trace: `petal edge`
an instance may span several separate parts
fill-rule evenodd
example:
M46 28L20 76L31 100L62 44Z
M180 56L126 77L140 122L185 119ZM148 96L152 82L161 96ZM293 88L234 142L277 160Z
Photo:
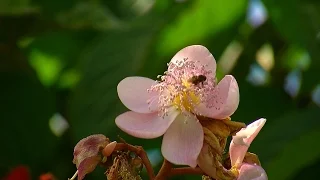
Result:
M136 112L141 113L146 113L155 112L157 109L157 107L150 109L149 106L148 101L152 98L157 98L157 93L153 92L147 92L147 89L151 88L151 86L155 84L155 81L151 79L143 77L139 77L133 76L135 77L128 77L119 82L117 89L118 95L122 103L129 109Z
M177 114L172 113L170 116L166 116L165 118L159 117L157 113L151 113L147 114L137 113L132 111L128 111L118 116L115 121L117 126L123 131L135 137L149 139L151 139L159 137L164 134L176 116Z

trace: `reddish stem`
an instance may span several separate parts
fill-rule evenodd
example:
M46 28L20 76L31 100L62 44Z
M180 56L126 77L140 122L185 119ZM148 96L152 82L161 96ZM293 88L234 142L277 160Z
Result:
M125 143L117 143L116 147L115 147L114 151L118 151L127 150L131 151L135 153L141 158L143 163L145 167L150 180L164 180L168 178L166 177L172 176L185 174L202 175L204 174L202 170L198 167L194 168L188 167L177 168L173 168L171 163L165 159L163 162L162 166L157 175L155 177L154 173L150 160L149 160L147 155L142 146L135 146Z
M168 161L165 158L162 165L162 166L160 170L154 180L164 180L168 178L166 177L168 177L170 173L172 168L172 164Z

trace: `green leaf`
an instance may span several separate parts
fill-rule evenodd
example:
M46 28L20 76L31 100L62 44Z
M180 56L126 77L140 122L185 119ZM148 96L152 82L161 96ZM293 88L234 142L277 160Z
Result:
M307 70L309 68L310 64L310 58L309 54L306 50L293 45L288 48L288 50L284 53L283 62L283 66L288 69L290 70L297 69Z
M54 1L48 0L31 0L33 4L37 5L41 10L41 12L44 16L49 17L53 17L59 12L70 9L72 6L78 2L80 1L78 0L67 0L69 1L59 0Z
M106 32L100 35L86 51L82 55L82 63L83 76L74 92L71 107L71 121L72 133L74 137L74 141L78 141L81 138L93 133L102 133L111 139L115 139L119 130L115 125L114 121L116 116L125 111L124 107L118 98L116 89L119 82L127 76L131 76L136 74L138 70L142 68L146 60L151 47L150 44L155 34L154 30L152 28L145 32L145 27L136 27L121 31L119 30Z
M304 167L301 171L297 172L295 172L295 176L291 179L293 180L308 179L317 179L318 175L318 171L320 168L320 159L317 159L317 161L309 165Z
M320 138L320 128L312 130L289 142L284 146L283 150L280 151L276 157L271 160L271 162L267 163L265 167L269 175L268 177L271 179L292 179L297 172L306 166L310 165L315 162L320 158L320 146L316 145L317 142L314 140Z
M204 40L208 37L216 35L217 33L230 26L234 23L245 14L247 4L247 0L231 1L233 0L221 1L215 1L199 0L194 2L185 11L181 13L179 17L166 28L161 37L159 42L158 51L159 54L168 54L179 49L188 44L193 44L198 43Z
M264 3L268 10L268 13L278 31L280 32L283 37L287 38L288 41L294 43L298 43L305 46L313 44L316 39L319 30L320 24L318 20L320 16L319 10L320 6L319 2L315 1L309 1L287 0L280 1L272 0L263 0Z
M36 72L39 79L43 85L47 86L51 86L55 84L60 80L60 86L65 87L72 86L76 82L79 75L75 70L72 71L70 70L64 73L64 71L75 66L80 52L85 45L87 40L92 38L91 33L83 32L73 32L64 31L60 32L54 32L46 33L33 39L30 44L26 47L29 56L28 58L31 65ZM77 36L81 36L81 38L77 38Z
M103 1L103 4L109 8L113 13L116 16L121 19L126 21L134 19L147 12L152 8L153 8L154 4L158 2L154 1L146 0L138 0L140 1L132 0L118 0L116 1ZM168 0L163 0L166 1Z
M31 0L1 0L0 3L0 15L22 15L37 12L39 9L36 7L31 3Z
M30 63L31 65L37 72L38 77L42 83L46 86L52 85L57 79L59 74L61 71L63 67L62 62L57 57L51 56L35 49L36 50L32 50L30 56Z
M88 28L100 30L105 30L119 25L120 24L119 20L115 17L109 9L109 8L104 6L103 4L98 1L85 1L81 2L74 3L72 7L63 11L59 13L58 12L56 18L58 22L58 23L64 26L76 29L84 28Z

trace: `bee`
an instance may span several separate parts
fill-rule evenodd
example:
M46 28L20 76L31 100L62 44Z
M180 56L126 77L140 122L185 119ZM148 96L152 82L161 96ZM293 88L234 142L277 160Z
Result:
M190 82L195 85L198 85L199 83L203 84L204 80L205 82L207 78L205 77L207 76L201 75L196 75L198 76L193 76L187 81Z

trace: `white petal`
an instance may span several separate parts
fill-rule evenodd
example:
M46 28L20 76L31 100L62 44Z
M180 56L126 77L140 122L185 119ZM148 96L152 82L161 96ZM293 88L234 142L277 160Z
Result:
M179 64L176 62L178 62L186 58L187 58L187 61L191 61L196 62L194 63L201 66L204 65L207 71L212 71L212 76L215 77L216 67L216 62L213 56L206 47L205 47L201 45L192 45L184 48L177 53L176 54L171 60L172 63L177 64ZM169 71L171 70L169 69L168 69Z
M136 112L141 113L148 113L157 111L158 109L157 104L158 106L158 94L154 92L147 92L147 89L151 88L151 86L155 84L155 81L151 79L143 77L127 77L120 82L117 87L118 95L123 104L129 109ZM152 102L152 106L149 106L148 101L150 100L155 100Z
M174 112L172 112L167 116L164 117L166 118L159 117L157 113L151 113L147 114L137 113L132 111L128 111L128 112L122 114L117 117L115 121L117 126L122 130L127 133L135 137L149 139L156 138L164 134L169 127L172 122L176 117L178 113Z

